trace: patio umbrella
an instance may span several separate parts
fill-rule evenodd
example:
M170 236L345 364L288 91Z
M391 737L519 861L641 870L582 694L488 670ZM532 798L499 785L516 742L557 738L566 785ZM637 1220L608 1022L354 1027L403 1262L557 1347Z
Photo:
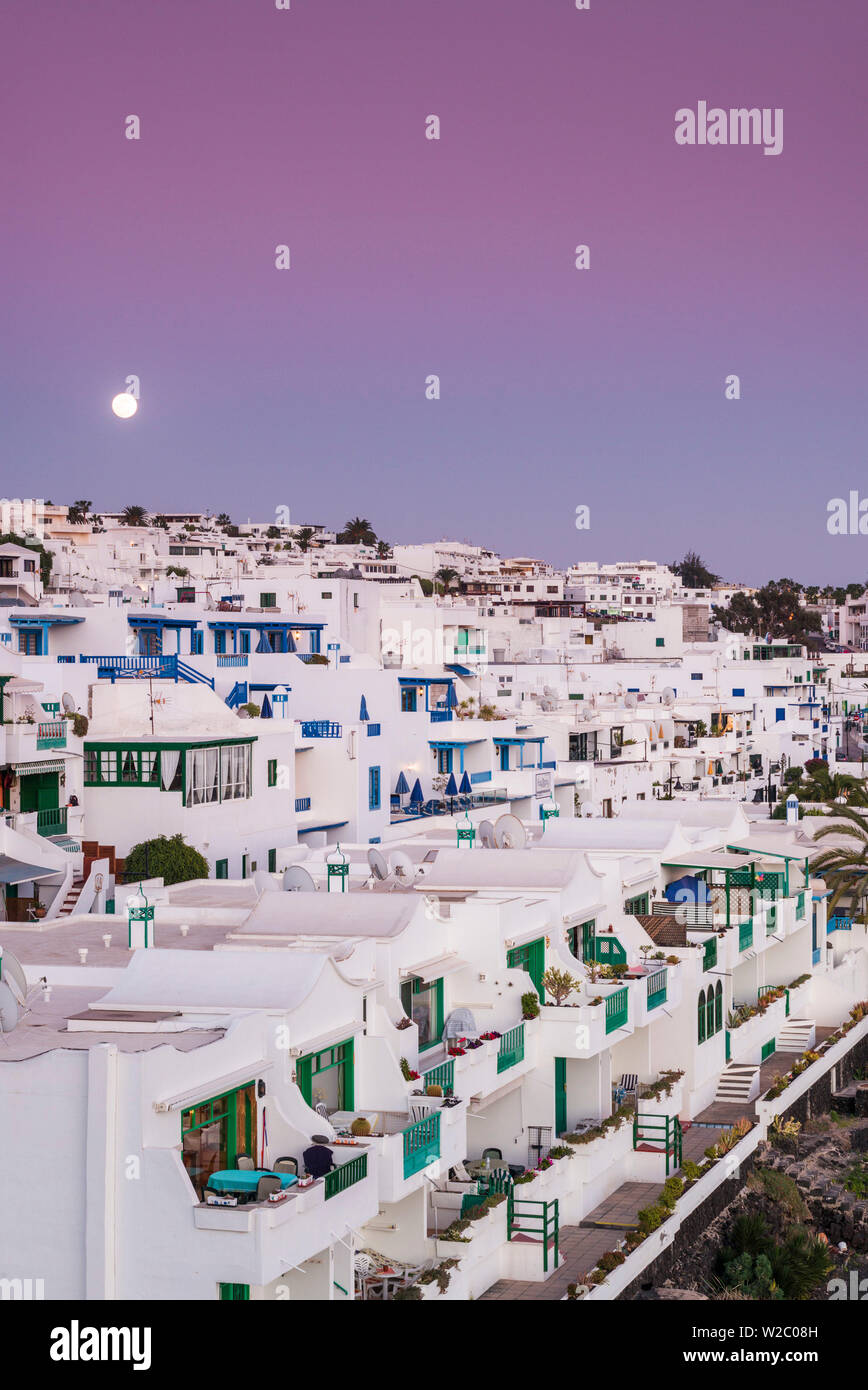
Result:
M403 771L403 769L399 774L395 788L395 794L399 796L406 795L410 790L409 785Z
M292 653L297 651L297 646L291 631L287 630L285 636L286 640L286 644L285 648L286 652Z
M369 721L369 715L364 694L362 694L360 704L360 710L359 717L360 721Z
M458 794L458 786L455 778L454 773L450 773L444 792L445 796L451 800Z
M455 708L459 704L454 684L450 682L448 686L447 697L447 708Z
M256 648L256 653L268 653L273 651L266 629L261 629L259 642Z
M421 784L418 776L414 783L410 796L410 802L413 804L421 805L424 800Z
M472 786L466 770L465 770L462 775L461 781L459 787L459 795L468 795L472 793Z
M273 718L273 713L271 703L267 692L263 696L261 711L261 718Z

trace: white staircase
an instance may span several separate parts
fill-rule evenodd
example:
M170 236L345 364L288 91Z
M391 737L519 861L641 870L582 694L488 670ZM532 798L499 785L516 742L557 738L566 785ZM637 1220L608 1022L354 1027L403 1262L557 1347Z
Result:
M776 1050L780 1051L801 1053L813 1047L815 1040L815 1021L808 1019L788 1018L776 1036Z
M715 1097L716 1102L725 1102L742 1103L754 1098L759 1092L759 1077L760 1069L758 1064L744 1064L730 1063L720 1076Z

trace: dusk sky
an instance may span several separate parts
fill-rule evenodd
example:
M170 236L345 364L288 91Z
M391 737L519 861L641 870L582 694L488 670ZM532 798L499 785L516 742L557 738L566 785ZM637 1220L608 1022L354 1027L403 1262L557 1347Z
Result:
M5 0L2 17L3 312L0 453L4 497L93 498L96 508L207 509L265 521L287 505L293 520L336 527L360 513L390 542L457 538L555 561L678 558L692 548L727 579L838 582L868 579L868 537L830 537L826 528L828 499L868 490L865 426L868 334L866 244L865 0L593 0L587 12L570 0L292 0L288 13L267 0ZM674 139L676 109L708 106L783 108L784 151L775 158L758 146L680 147ZM141 378L141 407L132 421L116 420L108 406L130 373ZM275 269L275 246L290 245L291 270ZM577 244L590 245L590 270L574 269ZM741 400L725 400L725 377L740 377ZM441 400L425 399L425 377L440 376ZM577 505L590 506L591 530L575 530ZM127 115L141 118L141 140L124 138ZM440 116L441 140L425 139L427 115Z

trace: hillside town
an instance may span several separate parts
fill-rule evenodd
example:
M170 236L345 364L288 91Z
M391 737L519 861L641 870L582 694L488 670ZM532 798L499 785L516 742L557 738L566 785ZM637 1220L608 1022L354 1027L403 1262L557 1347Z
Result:
M87 500L19 503L0 541L0 1185L5 1216L0 1279L41 1281L49 1299L381 1301L499 1299L611 1300L640 1286L683 1222L785 1123L780 1117L821 1074L846 1087L850 1054L868 1033L868 952L863 881L868 810L863 723L868 703L868 587L823 588L785 579L756 588L713 574L693 551L683 561L578 559L566 569L459 540L389 544L360 516L331 531L322 523L236 522L227 514L101 513ZM53 1162L48 1199L21 1201L45 1152Z

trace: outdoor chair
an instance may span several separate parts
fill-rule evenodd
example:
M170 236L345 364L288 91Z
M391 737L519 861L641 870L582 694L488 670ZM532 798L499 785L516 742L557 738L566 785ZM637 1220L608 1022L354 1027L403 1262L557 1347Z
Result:
M263 1202L267 1200L270 1194L281 1191L282 1185L280 1178L275 1175L264 1175L258 1180L256 1192L256 1202Z
M490 1147L483 1150L482 1157L484 1159L503 1161L503 1156L502 1151L498 1148L494 1147Z
M303 1159L307 1173L315 1178L322 1178L335 1167L332 1151L324 1145L313 1145L304 1151Z
M620 1106L628 1095L635 1094L638 1083L638 1074L622 1074L620 1079L613 1088L613 1099L616 1106Z
M278 1173L283 1172L298 1175L298 1162L293 1156L284 1156L277 1159L273 1166L273 1171Z
M238 1154L236 1157L236 1168L242 1170L252 1170L256 1167L254 1161L249 1155L243 1154Z

